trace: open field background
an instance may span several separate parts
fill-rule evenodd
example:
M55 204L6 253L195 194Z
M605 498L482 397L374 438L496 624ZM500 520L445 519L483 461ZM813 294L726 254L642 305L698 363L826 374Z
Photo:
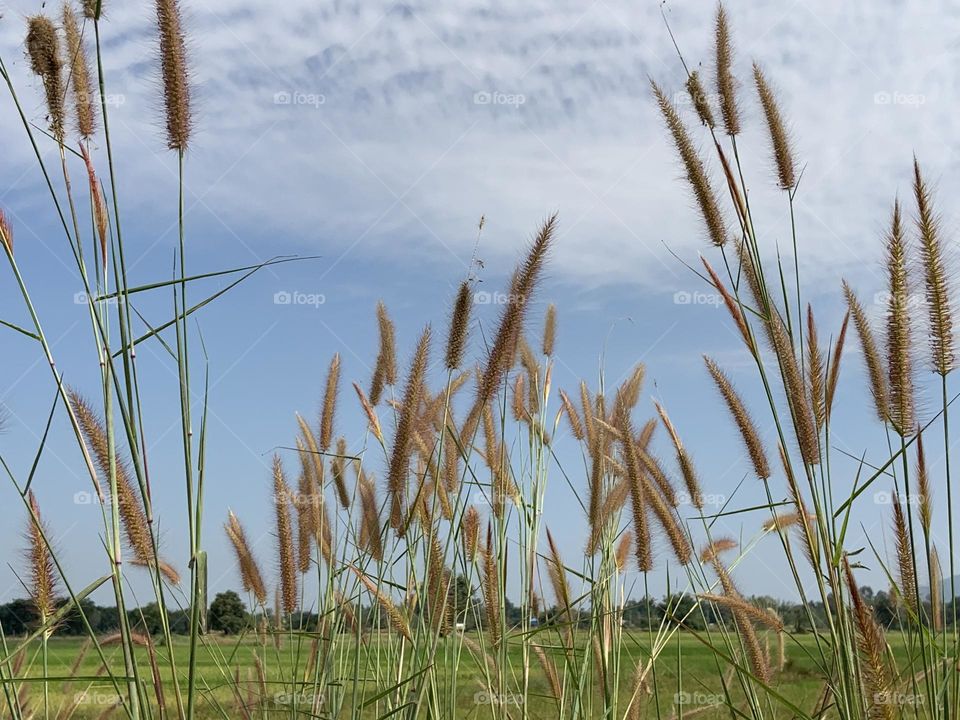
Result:
M300 646L286 638L278 648L270 642L265 652L266 701L258 705L263 691L256 678L253 655L261 648L253 636L231 639L209 635L198 662L203 698L215 697L226 709L238 702L222 677L223 658L230 659L229 667L239 667L242 678L249 677L250 692L244 692L242 701L255 708L254 715L262 709L270 715L289 715L295 691L289 672L297 653L306 653L311 639L307 638ZM657 665L656 691L644 700L652 716L669 717L682 715L712 720L730 715L723 703L724 689L716 657L698 637L682 632L664 652L663 662ZM801 634L787 640L787 663L776 679L776 689L789 701L805 709L812 708L823 689L815 665L815 640L812 634ZM458 717L480 716L495 699L486 688L480 667L454 635L442 641L437 660L442 666L460 646L463 657L456 672L441 673L443 686L456 694ZM54 683L54 703L66 705L81 700L75 718L98 718L117 696L110 683L102 679ZM84 640L71 638L54 638L49 644L51 675L72 674L76 677L95 678L100 668L100 662L87 653L78 665ZM358 677L356 685L350 672L332 682L331 699L342 693L345 707L349 709L353 692L368 702L376 696L375 684ZM556 707L545 681L536 682L527 701L531 718L556 718ZM623 648L631 666L649 652L649 639L644 632L624 633ZM391 672L387 658L378 659L379 643L375 636L362 649L362 665L369 673L376 667L386 676ZM906 640L900 633L888 634L891 651L900 662L907 656ZM177 638L174 644L177 666L186 667L189 645L185 638ZM118 647L106 653L116 674L122 676L123 663ZM520 644L511 640L509 656L512 667L521 667ZM198 718L223 717L207 700L199 708ZM138 653L138 664L143 677L149 677L150 669L145 652ZM361 717L378 717L383 710L372 703ZM349 670L355 658L350 648L340 664ZM28 666L25 678L38 678L42 673L37 666ZM633 689L628 681L620 691L625 705ZM505 697L508 706L521 703L520 696ZM163 686L168 697L174 690L168 679ZM734 700L740 694L733 683L728 688ZM770 637L771 652L776 654L776 639ZM555 649L550 654L556 660L561 654Z

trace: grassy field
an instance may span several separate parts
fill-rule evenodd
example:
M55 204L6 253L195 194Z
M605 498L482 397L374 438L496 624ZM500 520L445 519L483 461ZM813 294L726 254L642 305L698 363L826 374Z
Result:
M266 702L259 702L264 694L257 681L253 657L259 646L251 636L240 639L208 637L197 664L204 701L198 708L199 717L223 717L210 701L214 698L227 709L238 702L227 686L222 667L241 667L240 678L250 677L250 689L243 699L253 716L289 714L296 690L289 670L296 665L304 675L310 642L286 642L279 647L269 644L263 654L266 680ZM731 677L721 661L692 633L678 635L657 665L656 691L646 699L647 717L671 717L693 715L705 718L730 716L724 703L721 677ZM87 651L78 665L84 640L71 638L55 638L49 643L49 675L60 679L50 683L51 706L59 709L80 701L75 718L100 718L118 696L110 681L102 677L101 665L94 652ZM773 687L786 700L810 713L823 688L814 661L814 636L804 634L787 640L785 665ZM454 693L459 717L489 717L489 707L498 697L488 689L477 661L461 659L457 673L444 673L445 691ZM374 698L373 678L355 677L346 671L329 682L331 701L350 709L355 693L365 702ZM556 709L545 680L534 662L527 710L532 718L556 717ZM638 659L646 655L648 645L646 633L624 634L624 646L628 655L624 676L629 678ZM364 646L361 666L381 668L381 681L397 671L384 660L376 662L380 643L374 640ZM178 638L174 648L178 673L185 674L188 663L187 639ZM458 645L456 638L445 638L438 662L451 661ZM122 675L122 660L118 646L104 649L116 675ZM894 655L902 662L907 650L902 636L892 633L889 638ZM39 652L27 658L27 677L42 676ZM353 649L347 648L344 655L334 657L334 666L348 670L354 665ZM519 642L510 644L510 667L522 668ZM166 677L164 696L168 705L174 706L173 686ZM140 655L142 677L149 678L151 671L145 652ZM363 717L379 717L378 706L373 702L362 712ZM620 692L624 708L633 687L626 681ZM27 692L39 703L42 686L31 684ZM518 705L520 696L508 692L502 702L506 705ZM740 694L735 680L729 683L732 698ZM776 639L769 637L769 651L776 655ZM165 673L166 656L160 655L161 673ZM780 705L778 714L788 713L787 707ZM72 675L76 678L68 683L63 678Z

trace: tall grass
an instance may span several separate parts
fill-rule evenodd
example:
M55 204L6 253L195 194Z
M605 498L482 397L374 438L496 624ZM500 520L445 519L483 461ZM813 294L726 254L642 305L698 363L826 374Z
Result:
M774 177L790 215L794 266L792 274L751 209L739 140L749 93L735 74L733 33L723 7L716 12L712 96L696 71L684 83L702 133L695 136L668 91L652 80L652 91L703 222L705 283L717 292L754 368L763 403L751 408L720 363L705 354L705 366L731 419L726 433L744 445L744 466L767 498L758 508L724 507L724 515L769 514L751 538L715 537L705 495L711 488L682 436L693 421L645 400L642 364L612 385L603 372L571 389L553 388L560 311L550 304L539 327L533 313L539 281L557 238L555 214L539 226L511 277L500 314L476 367L465 359L482 343L471 315L474 284L469 278L459 284L444 333L427 325L412 346L400 341L385 305L376 307L379 347L372 376L352 383L367 426L360 435L342 428L341 362L331 358L318 419L298 418L292 449L274 457L271 482L276 544L269 557L249 543L240 516L218 508L252 615L240 637L220 641L208 631L204 498L207 392L188 319L213 297L189 304L194 277L186 269L190 239L183 212L184 154L191 140L190 71L177 0L156 0L157 30L167 146L178 158L178 259L174 278L135 285L128 276L102 58L100 1L62 9L62 30L42 14L29 19L25 46L44 91L48 128L39 130L25 114L5 64L0 67L83 285L99 374L96 388L67 388L17 260L12 226L0 214L0 244L30 320L26 327L3 323L34 343L49 366L56 399L48 414L66 414L102 515L104 575L79 590L61 564L39 504L45 488L5 467L26 515L25 584L40 621L26 638L0 637L3 717L341 717L640 718L708 713L736 717L947 718L960 714L949 424L949 377L955 366L950 275L935 200L916 160L912 212L895 200L885 243L889 301L883 335L876 334L852 285L841 288L849 313L826 342L803 295L794 207L802 178L773 86L758 63L753 66L753 87L769 139ZM157 342L177 361L190 587L162 550L154 518L137 345ZM855 480L835 476L831 423L850 318L865 358L871 408L888 455L861 461ZM812 631L811 642L794 634L777 610L754 604L738 586L737 569L746 554L773 535ZM850 514L869 488L890 487L894 552L851 539ZM571 487L588 526L582 552L565 559L549 522L551 487ZM89 637L67 678L52 674L47 659L57 627L70 613L78 613ZM140 635L130 624L128 576L145 572L162 620L156 638ZM898 602L896 627L882 627L857 584L859 569L880 566ZM632 633L623 625L626 606L638 595L652 618L651 574L666 567L670 583L661 618ZM103 585L112 588L120 630L114 638L97 637L80 602ZM174 293L170 322L141 331L131 298L166 291ZM939 376L940 408L922 413L916 400L921 362ZM802 657L820 688L814 697L789 693L790 661ZM97 708L54 691L59 685L111 688L111 701ZM189 609L186 668L168 619L180 596ZM923 450L943 444L946 508L935 504L936 483ZM700 686L712 690L710 703L686 710L680 694ZM582 465L565 468L557 458L561 441L579 447ZM713 179L697 145L701 134L722 172ZM709 660L693 671L683 648L691 640ZM106 149L107 167L102 176L88 152L94 141ZM929 316L920 319L908 299L922 285ZM766 448L755 422L774 426L778 447ZM932 527L945 514L950 538L938 548ZM219 272L243 279L274 261ZM656 455L653 435L662 426L668 463ZM949 604L941 592L944 560L951 578ZM58 149L59 168L45 163L49 144ZM887 642L893 631L904 636L905 653ZM923 358L916 342L921 324L929 342ZM89 653L97 668L91 676L79 671ZM71 169L87 181L74 186Z

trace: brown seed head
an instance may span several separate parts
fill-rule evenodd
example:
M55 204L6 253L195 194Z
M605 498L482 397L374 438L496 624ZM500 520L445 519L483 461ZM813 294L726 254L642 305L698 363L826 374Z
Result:
M64 105L63 66L58 35L53 22L44 15L36 15L28 18L28 31L26 39L26 47L33 72L39 77L44 86L48 116L49 129L57 141L62 143L64 139Z
M733 538L723 537L714 540L703 547L700 552L700 561L705 564L710 563L714 563L722 553L737 549L740 545Z
M646 512L647 508L646 491L640 463L633 440L634 436L632 423L629 412L624 403L617 403L618 415L617 421L622 437L622 452L631 496L634 531L636 542L635 549L639 572L648 572L653 568L653 562L649 526Z
M550 357L553 355L556 335L556 306L552 303L548 305L545 316L542 349L544 355Z
M823 355L820 349L818 336L812 306L808 303L807 314L807 383L811 404L818 429L822 428L826 420L825 384Z
M671 133L679 156L685 168L687 179L691 187L710 241L717 247L722 247L727 241L726 225L715 194L712 188L702 161L698 154L676 109L665 93L655 82L651 81L654 94L667 128Z
M898 433L905 434L912 429L915 419L915 414L910 307L910 289L907 272L907 251L901 225L900 206L898 200L894 205L890 230L886 238L887 252L888 296L886 327L886 347L890 409L890 421Z
M111 454L106 427L86 400L72 390L68 390L68 397L86 442L91 447L99 469L109 479L111 475L111 463L116 476L117 498L122 526L127 543L133 554L133 563L146 567L157 567L172 584L178 584L180 579L176 570L164 561L157 562L151 532L147 520L142 499L131 478L128 466L115 452Z
M726 403L729 410L739 430L745 446L750 457L756 474L759 479L769 478L771 474L769 463L758 432L742 400L727 376L711 358L704 356L706 366Z
M686 88L694 108L701 122L706 126L710 128L715 128L715 121L709 99L701 82L698 71L694 70L688 77Z
M844 281L843 288L847 303L849 312L853 319L855 328L859 337L867 369L870 387L875 409L880 420L886 423L889 419L889 393L883 365L869 321L863 308L850 286Z
M67 60L71 88L74 101L74 111L77 133L83 139L90 139L95 134L97 118L96 99L88 57L76 15L71 5L65 1L63 8L63 27L66 40Z
M293 532L290 510L290 489L285 479L282 463L279 455L275 455L273 461L273 483L276 532L278 545L278 563L281 577L280 590L283 612L290 614L296 609L297 600L296 560L294 555Z
M0 209L0 242L2 242L8 253L12 255L14 246L13 241L13 232L7 216L3 209Z
M448 370L453 370L461 367L469 333L470 313L473 302L473 298L469 281L463 281L460 285L454 305L449 332L445 356L445 365Z
M761 105L765 116L776 167L779 187L784 190L792 190L796 183L796 177L792 152L788 135L776 98L759 65L754 62L753 69L754 78Z
M416 349L409 373L405 390L389 465L388 482L391 504L390 525L400 532L404 524L403 518L407 480L411 454L412 441L418 412L423 395L423 388L429 353L429 346L431 334L429 325L422 333Z
M843 352L850 316L849 309L845 314L834 348L825 390L825 410L826 418L829 419L832 410L833 402L838 382Z
M164 98L165 122L168 148L183 153L187 148L192 128L191 95L186 47L180 6L178 0L156 0L156 12L159 42L159 50Z
M333 437L333 431L339 385L340 371L340 355L336 352L331 361L328 371L320 423L319 447L322 452L326 452L331 448Z
M894 542L895 540L897 562L899 573L899 589L905 603L916 617L919 610L916 579L913 562L912 547L910 540L908 525L900 499L899 493L895 491L893 498Z
M728 135L738 135L741 129L738 104L736 94L736 81L732 73L733 52L732 45L726 12L722 4L718 4L715 23L715 37L716 87L719 98L724 127Z
M478 385L477 396L477 405L481 407L491 399L512 365L515 352L523 332L524 321L544 264L552 244L558 217L554 214L546 220L535 237L522 263L515 269L506 303Z
M865 694L872 700L867 716L872 720L893 720L896 716L894 703L883 701L890 696L891 688L886 660L887 646L882 630L876 620L873 609L864 602L854 577L848 558L844 554L844 572L853 607L853 612L857 633L857 642L860 656Z
M917 227L919 236L929 318L929 340L934 371L944 376L955 367L955 355L951 290L944 255L940 220L933 207L932 193L923 178L918 161L914 157L914 191L917 207Z
M30 490L28 499L31 515L28 521L26 535L28 542L27 558L29 565L29 586L30 600L39 614L41 623L45 622L52 617L56 610L57 583L53 559L45 539L50 537L48 528L41 517L39 506L34 493ZM46 635L52 634L52 629L46 629Z
M248 592L252 592L260 605L265 606L267 599L266 589L259 566L252 553L243 528L235 514L231 510L228 515L228 520L224 527L234 550L240 572L243 589Z
M102 13L102 0L82 0L82 6L84 17L93 20L99 20Z

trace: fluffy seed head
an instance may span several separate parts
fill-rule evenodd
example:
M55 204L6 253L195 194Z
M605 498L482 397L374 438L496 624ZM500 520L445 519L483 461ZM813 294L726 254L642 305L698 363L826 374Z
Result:
M39 507L34 493L30 491L28 497L31 514L27 526L26 535L28 542L27 558L29 565L29 588L30 598L40 617L41 623L52 617L56 609L56 600L57 584L53 559L44 537L50 537L48 529L41 516ZM51 634L53 629L48 629L44 633Z
M68 2L63 5L63 26L66 42L69 76L74 104L74 113L77 132L82 139L90 139L96 131L97 111L88 54L84 45L76 15Z
M889 388L890 420L897 432L905 435L914 425L915 415L910 308L909 310L910 290L907 273L907 251L902 231L899 201L894 206L890 230L886 238L887 252L888 296L886 327L886 348Z
M618 412L617 423L622 436L622 450L632 503L632 513L636 543L635 550L639 572L648 572L653 568L653 562L649 526L646 512L647 504L644 480L641 467L633 440L634 434L630 415L624 403L617 403Z
M859 337L867 369L870 387L875 409L880 420L886 423L889 419L889 393L883 365L869 321L863 308L849 284L844 280L843 288L847 303L849 312L853 319L855 328Z
M822 428L826 420L825 383L823 361L823 355L820 349L818 336L812 306L808 304L807 313L807 383L811 404L818 429Z
M552 303L547 306L545 317L542 346L543 354L548 357L553 356L556 334L556 306Z
M718 202L701 159L698 154L676 109L665 93L655 82L651 81L653 92L668 130L671 134L678 153L686 172L687 179L691 187L710 241L717 247L722 247L727 241L726 225Z
M14 246L12 229L7 216L3 209L0 209L0 240L5 246L7 251L12 255Z
M718 4L715 22L715 37L716 87L719 98L724 128L728 135L737 135L741 130L739 108L736 95L736 81L732 73L733 54L732 45L726 12L722 4Z
M57 141L62 143L64 139L64 106L63 67L59 40L55 26L50 19L42 15L36 15L28 18L28 31L26 39L26 46L32 69L42 82L45 90L49 129Z
M473 302L473 298L469 281L463 281L460 285L454 305L450 326L445 356L445 365L448 370L453 370L461 367L469 333L470 313Z
M835 343L825 390L825 415L828 420L832 410L833 402L839 378L841 363L850 316L849 309L845 314L837 339Z
M715 121L708 97L700 79L698 71L694 70L688 77L686 88L694 108L701 122L706 126L710 128L715 128Z
M176 570L162 559L158 561L154 552L153 541L140 494L134 486L128 466L115 452L111 453L107 432L103 422L86 400L72 390L68 390L68 397L87 445L91 447L101 473L109 479L111 475L111 464L116 476L117 500L122 525L127 543L133 554L133 564L158 568L172 584L178 584L180 579Z
M282 463L279 456L275 455L273 461L273 482L275 518L275 528L278 545L278 562L281 578L280 589L282 608L285 613L291 613L296 609L297 599L296 560L294 554L293 532L290 508L290 489L285 479Z
M333 357L329 366L327 377L320 426L319 445L321 452L327 452L332 445L336 403L339 389L340 367L340 356L337 352Z
M916 615L919 609L917 594L916 576L913 563L912 547L909 534L908 525L898 492L895 492L893 498L893 509L894 537L897 563L899 572L899 590L907 607Z
M243 528L239 520L231 510L228 515L228 520L224 527L233 548L240 571L243 589L248 592L252 592L260 605L265 606L267 599L266 588L259 566L252 553Z
M530 246L523 262L515 269L506 303L478 385L477 396L477 405L482 408L493 396L501 381L512 365L515 352L523 332L523 327L530 303L552 243L558 216L554 214L545 221Z
M428 325L421 335L408 376L389 465L388 482L391 504L390 524L399 532L402 528L406 486L410 460L412 443L417 415L423 395L423 387L429 353L429 348L431 333Z
M84 17L93 20L99 20L102 13L102 0L82 0L82 6Z
M819 442L816 422L811 408L801 372L786 328L778 313L772 312L766 323L772 345L778 359L784 385L790 405L796 437L805 464L811 465L819 462Z
M920 240L925 289L929 318L929 339L933 366L936 372L945 376L955 367L955 353L950 282L944 256L940 220L933 207L932 193L923 178L918 161L914 157L914 193L917 206L917 227Z
M377 307L377 316L379 335L379 351L374 371L369 395L371 403L375 406L379 404L384 386L392 386L396 384L397 378L397 368L394 324L390 318L385 305L383 301L379 301Z
M793 158L788 134L774 93L766 79L761 68L754 62L753 71L757 91L766 121L776 167L779 187L784 190L790 190L796 185L796 177Z
M848 558L844 554L844 572L853 607L853 612L857 633L857 641L866 693L872 702L868 710L869 720L892 720L896 716L894 703L884 702L883 698L889 697L891 689L886 661L886 642L881 629L875 618L873 609L864 602L854 577Z
M722 537L714 540L703 547L700 552L700 561L705 564L710 563L714 563L722 553L737 549L740 545L732 538Z
M180 7L178 0L156 0L156 10L164 101L167 144L169 149L184 152L188 146L192 127L191 94L185 38Z
M723 398L738 428L753 465L755 473L759 479L769 478L771 474L768 460L758 432L742 400L727 376L711 358L704 356L706 366Z
M479 545L480 521L479 513L476 507L472 505L464 512L461 527L461 537L466 557L471 561L476 558Z

